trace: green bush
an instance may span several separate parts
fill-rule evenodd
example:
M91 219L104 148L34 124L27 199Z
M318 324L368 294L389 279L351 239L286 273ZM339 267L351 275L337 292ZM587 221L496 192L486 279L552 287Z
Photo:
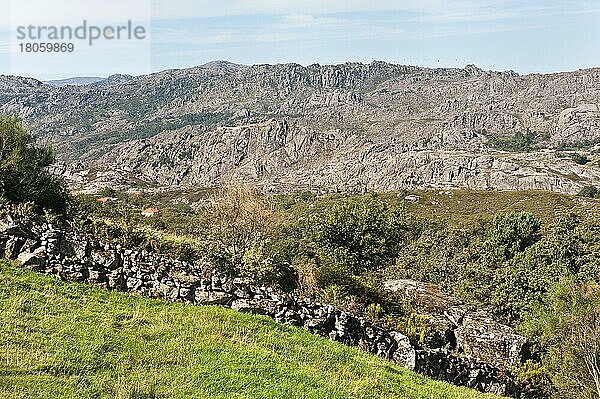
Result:
M264 241L258 242L255 246L248 249L243 255L242 260L244 265L240 268L239 273L242 277L247 277L260 284L264 284L279 287L286 291L291 291L297 287L297 274L293 269L288 258L278 245L280 244L277 240L265 239Z
M541 224L531 213L525 212L510 212L512 213L501 214L494 217L491 227L488 231L486 239L483 244L484 248L484 262L493 263L501 262L512 259L517 253L521 252L541 239Z
M464 227L456 227L440 223L436 224L430 223L420 235L403 248L398 258L398 262L392 269L383 271L382 278L392 276L396 278L411 279L428 282L439 285L448 292L458 293L460 283L468 276L463 273L473 269L470 265L479 262L479 250L482 246L485 225L477 224Z
M515 152L524 152L531 151L536 140L537 134L528 130L525 133L521 132L517 132L514 136L510 137L495 137L489 140L489 145L494 148L502 151Z
M394 327L408 337L413 344L420 345L426 345L434 339L436 334L435 330L429 321L429 317L425 315L419 314L413 311L400 319Z
M0 120L0 196L12 203L32 202L39 210L48 209L58 213L65 213L69 196L62 180L50 173L47 169L54 161L53 153L50 147L40 147L35 144L33 138L16 117L2 116Z
M600 198L600 189L599 189L595 186L585 186L585 187L581 189L578 195L591 198Z
M527 314L523 329L528 336L539 343L544 367L548 369L553 384L558 390L558 397L591 399L600 397L600 286L595 283L577 283L573 277L564 279L549 292L544 301Z
M323 289L319 294L318 299L324 303L331 304L335 306L343 308L347 306L348 295L344 288L338 285L332 284Z
M372 322L376 322L381 318L383 314L383 310L381 304L376 303L372 303L367 306L365 314Z
M516 377L519 382L524 383L531 383L535 385L541 385L547 377L547 371L541 364L529 359L526 362L519 366L514 366L510 368L511 373Z
M588 157L579 153L576 152L574 153L569 154L569 157L576 163L580 165L584 165L588 163L590 161Z
M394 263L401 247L406 243L409 232L404 209L400 206L386 202L375 195L337 202L320 212L310 215L304 227L304 232L308 250L313 252L321 264L332 264L339 265L349 274L357 275L389 266Z

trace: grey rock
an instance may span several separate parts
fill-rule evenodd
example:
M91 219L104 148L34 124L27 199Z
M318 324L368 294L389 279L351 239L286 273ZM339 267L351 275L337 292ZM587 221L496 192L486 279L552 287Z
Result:
M414 195L407 195L409 196L405 196L404 199L405 200L412 203L418 203L420 200L421 199L420 196Z
M15 220L9 215L6 216L0 219L0 235L6 235L22 237L27 238L28 235L24 226L15 222Z
M23 247L25 241L22 237L18 236L8 236L4 242L4 257L10 260L13 260L17 258L21 252L21 248Z
M507 326L494 321L491 316L481 312L466 314L461 324L456 328L455 332L457 343L457 348L465 353L492 364L498 364L506 366L515 366L520 364L523 360L524 352L527 342L525 338L520 335L515 333L513 329Z
M233 309L240 312L247 313L265 315L273 315L276 313L277 305L274 301L268 300L267 299L257 300L237 299L232 302L231 307Z
M392 360L397 363L409 369L414 370L416 365L416 351L412 346L408 337L396 331L393 331L389 333L396 343L397 347L392 356Z
M457 299L445 293L436 285L410 280L390 280L383 283L385 290L395 293L399 296L399 301L407 301L417 308L421 314L427 315L430 322L446 340L441 342L442 345L451 345L457 350L486 362L503 367L508 367L520 364L523 358L527 343L526 339L511 328L495 321L490 315L463 304Z
M39 269L44 267L46 263L46 252L45 248L41 247L36 249L32 252L24 252L20 254L17 258L19 264L24 267L35 269Z

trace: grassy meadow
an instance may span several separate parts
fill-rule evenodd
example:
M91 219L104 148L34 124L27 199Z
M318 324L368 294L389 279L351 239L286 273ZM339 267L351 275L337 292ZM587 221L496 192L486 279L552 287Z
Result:
M111 292L87 285L62 282L54 278L23 270L5 262L0 262L0 398L329 398L494 398L473 391L429 380L386 361L294 328L277 324L267 318L248 315L217 307L200 307Z

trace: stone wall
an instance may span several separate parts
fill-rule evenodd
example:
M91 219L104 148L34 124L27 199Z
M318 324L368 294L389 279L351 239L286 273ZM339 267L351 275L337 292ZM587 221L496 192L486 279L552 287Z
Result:
M9 216L0 219L0 254L30 269L43 273L59 276L63 280L97 284L112 290L144 294L173 301L180 301L200 305L219 305L229 307L238 311L269 316L278 322L302 328L331 340L355 347L384 358L432 378L475 389L520 398L534 398L534 394L518 384L500 369L468 357L457 357L443 349L426 349L413 347L407 337L399 332L386 330L364 319L327 305L316 303L276 291L272 288L254 286L251 282L221 273L208 264L192 264L151 252L126 249L114 244L104 243L73 232L58 229L47 223L17 223Z

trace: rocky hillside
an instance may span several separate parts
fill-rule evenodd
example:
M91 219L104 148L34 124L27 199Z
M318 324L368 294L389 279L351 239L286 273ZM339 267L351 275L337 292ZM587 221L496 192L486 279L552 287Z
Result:
M93 189L99 186L209 186L229 179L246 181L275 190L303 189L359 192L405 188L458 187L493 189L541 189L573 193L588 185L600 185L600 171L594 151L600 147L600 69L542 75L519 75L513 72L491 72L468 66L463 69L432 69L384 63L300 66L295 64L242 66L225 62L214 62L198 67L137 77L116 75L97 83L84 86L55 87L30 79L0 75L0 113L18 114L40 139L55 143L61 163L58 169L77 188ZM582 166L568 156L573 149L586 154L590 161ZM527 138L510 145L519 136Z

